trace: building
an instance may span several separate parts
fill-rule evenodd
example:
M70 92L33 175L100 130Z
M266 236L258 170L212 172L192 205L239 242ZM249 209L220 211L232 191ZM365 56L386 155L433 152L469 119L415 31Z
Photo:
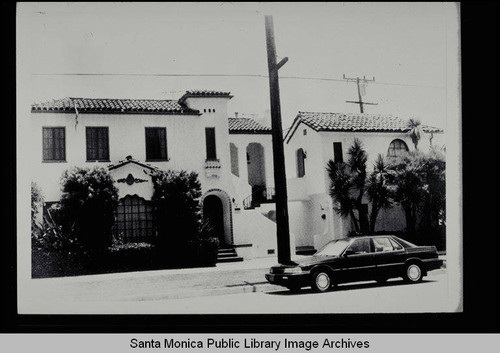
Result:
M249 118L228 118L227 103L232 97L229 92L204 91L187 91L179 100L122 99L67 98L31 105L31 116L32 140L39 149L34 149L31 162L33 179L40 187L45 197L45 208L60 199L61 193L59 180L63 172L73 166L90 167L96 165L108 168L119 191L119 204L116 214L115 232L120 232L127 241L138 241L146 237L155 237L155 230L153 225L151 199L153 192L152 181L147 171L155 168L194 171L198 173L202 188L201 203L204 217L212 219L219 232L222 247L234 249L231 257L239 256L245 258L273 255L276 248L275 224L264 206L273 201L272 147L270 129Z
M299 112L284 139L289 208L290 228L295 235L296 246L303 248L318 248L329 241L347 235L352 228L349 219L343 219L335 212L332 200L328 193L330 182L326 168L327 162L331 159L335 161L346 161L348 157L347 153L355 138L360 139L368 156L367 171L371 171L378 154L385 156L395 156L413 149L414 146L408 134L407 120L394 116L387 115ZM400 207L394 207L388 210L381 210L375 231L396 231L405 229L405 217ZM428 150L431 144L438 146L444 145L444 137L443 130L423 125L424 134L418 146L422 150ZM370 207L366 199L366 208Z

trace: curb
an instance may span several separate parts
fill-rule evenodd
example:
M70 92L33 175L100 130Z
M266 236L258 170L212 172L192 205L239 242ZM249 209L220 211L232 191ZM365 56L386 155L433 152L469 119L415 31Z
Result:
M115 298L119 301L155 301L173 299L180 299L198 297L213 296L233 294L255 293L257 292L270 291L279 289L279 287L266 282L258 282L260 283L227 286L225 287L219 287L200 290L191 290L179 292L179 291L165 293L161 293L153 295L144 295L130 296L122 298Z
M225 295L237 294L254 293L272 291L281 291L286 290L285 287L271 284L267 282L249 283L244 284L230 285L223 287L219 287L203 289L182 291L183 292L175 291L150 295L142 295L130 296L122 298L115 298L120 301L150 301L171 300L188 298ZM430 276L446 274L446 267L439 268L441 269L431 271L428 276Z

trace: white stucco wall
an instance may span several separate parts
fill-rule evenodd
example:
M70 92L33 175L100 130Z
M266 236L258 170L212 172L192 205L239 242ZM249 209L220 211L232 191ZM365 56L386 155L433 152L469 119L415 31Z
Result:
M123 198L127 195L136 195L146 200L150 200L153 194L153 186L151 178L145 171L148 172L148 169L134 163L129 163L116 169L111 170L110 174L115 181L115 185L118 189L119 198ZM140 182L129 185L125 182L118 182L118 180L125 179L130 174L135 178L143 180L147 180L144 182Z
M351 222L347 219L342 219L333 209L334 205L328 194L330 181L326 167L329 160L334 158L333 142L341 142L344 162L348 160L348 150L352 144L355 137L360 139L368 156L367 171L371 173L379 152L385 158L390 144L394 139L401 139L406 143L410 151L415 148L410 138L406 133L344 132L317 132L304 124L300 124L292 137L285 145L288 194L289 202L290 228L296 235L298 245L312 245L317 249L325 243L330 240L346 236L351 229ZM396 231L405 229L405 217L400 205L395 205L392 209L380 211L375 231ZM305 162L305 176L297 179L297 170L296 151L301 148L308 152ZM423 151L428 151L430 146L430 134L424 134L419 143L418 148ZM437 147L445 144L444 133L434 133L432 144ZM321 219L322 214L326 214L326 220ZM369 203L365 198L364 202Z
M272 136L269 134L229 134L229 142L234 144L237 149L239 172L239 181L235 185L237 194L239 194L243 199L251 194L251 188L248 194L248 189L249 185L248 180L248 167L246 153L248 145L252 143L260 143L263 147L264 159L265 181L266 186L270 187L274 187L273 159L272 144ZM229 144L228 142L227 150L229 151Z
M95 165L106 167L110 164L115 164L129 155L139 161L147 163L162 169L172 169L198 172L203 192L217 187L233 195L230 168L227 113L226 108L228 98L189 98L186 103L191 107L203 111L204 107L215 109L215 113L204 113L200 116L194 115L125 114L93 114L79 113L77 126L75 127L75 113L30 113L31 133L32 146L39 146L39 148L33 148L30 154L33 180L37 182L43 190L46 201L56 201L61 197L59 180L63 171L73 166L88 167ZM65 127L66 147L66 162L42 162L42 127ZM86 126L108 127L110 162L86 162ZM145 127L166 127L168 161L154 162L146 161ZM217 156L222 166L218 177L206 177L204 168L206 156L205 127L215 127Z
M277 257L277 241L276 224L256 210L241 210L234 212L233 219L233 223L235 238L235 245L252 244L252 246L247 248L236 248L239 255L246 258L259 257ZM294 233L290 231L290 253L294 256L296 243ZM268 253L268 250L274 250L274 253Z
M319 193L323 193L326 187L324 178L322 173L319 173L323 164L322 148L321 141L314 130L303 124L300 125L290 141L284 143L284 147L286 166L286 171L288 191L288 197L289 201L301 200L305 200L304 195L304 190L309 195ZM301 148L306 152L307 156L304 161L305 167L305 175L299 179L297 173L297 150ZM303 134L305 129L306 135Z

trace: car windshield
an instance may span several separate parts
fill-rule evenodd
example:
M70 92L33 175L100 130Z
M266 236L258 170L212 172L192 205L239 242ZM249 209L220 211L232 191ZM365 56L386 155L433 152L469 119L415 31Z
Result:
M333 241L328 243L321 249L316 253L315 252L314 256L339 256L349 243L349 239L338 239L340 240Z

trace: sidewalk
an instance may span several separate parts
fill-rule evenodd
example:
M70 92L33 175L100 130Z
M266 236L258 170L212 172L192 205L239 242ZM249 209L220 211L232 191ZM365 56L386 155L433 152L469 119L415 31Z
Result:
M148 301L244 293L282 290L284 288L267 283L264 276L271 266L277 264L277 258L261 258L232 263L221 263L214 267L167 270L121 273L59 278L33 279L32 283L39 296L48 298L52 300L101 301ZM442 269L429 273L432 275L445 272L446 264Z

